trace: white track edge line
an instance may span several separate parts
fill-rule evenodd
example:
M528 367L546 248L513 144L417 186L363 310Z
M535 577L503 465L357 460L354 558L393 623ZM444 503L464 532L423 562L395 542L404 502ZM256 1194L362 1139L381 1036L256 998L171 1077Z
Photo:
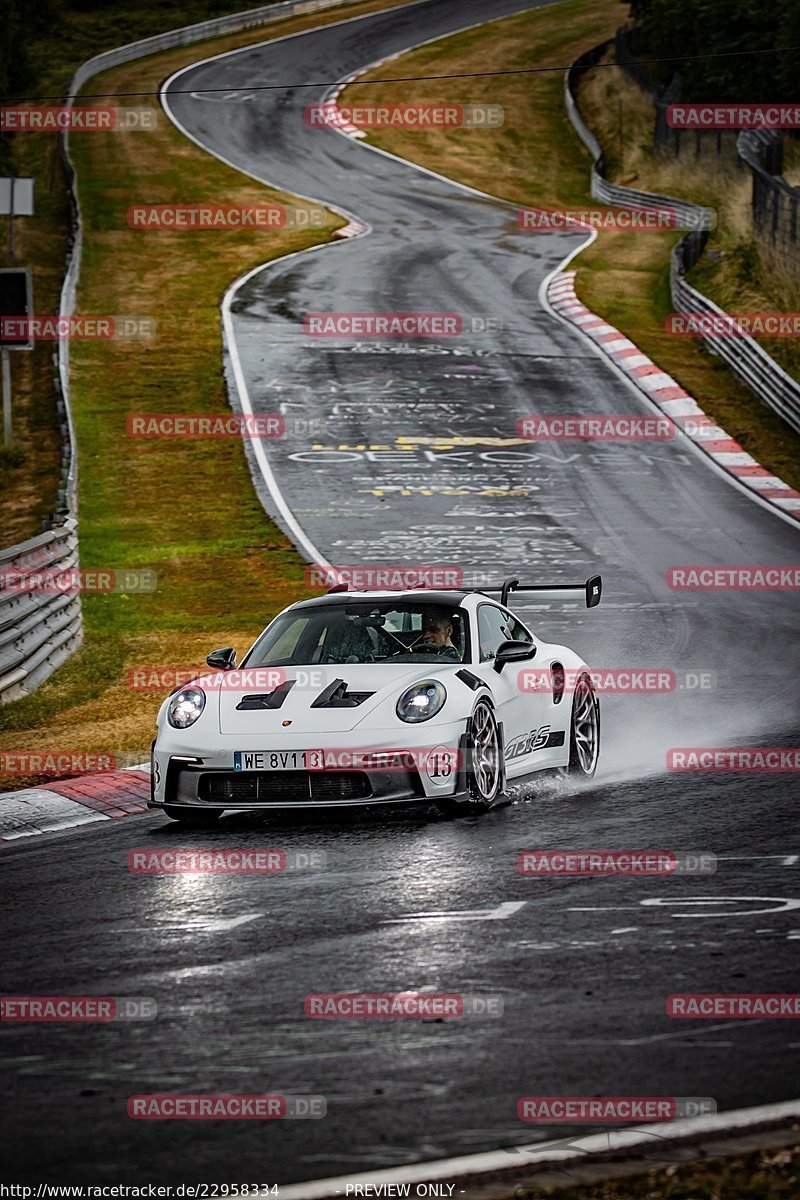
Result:
M188 131L172 110L169 101L169 87L182 75L210 63L250 51L257 47L274 44L304 36L311 32L353 23L373 17L375 12L314 26L309 29L264 40L198 60L179 69L167 78L160 88L159 97L168 118L183 135L202 150L233 170L267 187L286 193L285 187L245 169L209 147ZM242 411L249 415L254 415L231 319L231 306L239 289L256 275L296 257L320 250L330 250L343 243L332 240L324 243L272 259L253 268L233 281L226 291L221 306L224 332ZM327 567L332 565L306 534L283 495L260 439L254 438L250 443L267 489L288 530L311 562ZM371 225L351 211L316 197L290 191L292 196L317 204L360 226L362 230L356 237L368 236L372 229ZM415 0L410 4L401 4L377 11L382 15L433 2L433 0Z
M625 373L580 327L556 311L550 303L547 293L550 284L557 275L564 271L576 256L591 245L598 235L597 228L591 228L587 239L568 254L544 279L538 290L538 298L544 309L555 319L582 334L583 340L591 346L594 352L613 368L618 376L626 382L640 398L644 397L656 412L669 417L630 376ZM796 529L798 520L763 498L758 493L741 482L717 462L688 436L682 428L673 422L677 431L709 467L760 506ZM518 209L520 205L454 180L409 160L366 142L359 142L364 148L407 165L469 193ZM421 43L402 52L379 60L345 80L339 81L339 86L401 55L430 44L494 21L509 19L508 15L470 26ZM605 318L586 307L586 312L606 323ZM351 136L342 130L332 127L333 131L344 137ZM620 331L622 337L631 340L627 335ZM522 12L535 11L535 7Z
M644 399L654 411L667 416L651 397L595 342L578 326L556 311L549 302L547 291L555 277L566 269L573 259L596 240L597 230L592 227L586 240L569 252L545 278L538 289L538 301L549 315L582 336L583 340L640 399ZM252 409L230 320L230 306L238 289L256 274L292 257L327 248L336 243L325 243L265 263L236 280L226 292L223 302L223 320L226 326L226 337L242 406L251 414ZM307 537L286 503L259 439L253 439L253 448L268 489L287 525L312 559L324 566L331 566ZM170 109L167 99L167 90L172 82L182 74L202 65L253 49L253 44L200 60L177 71L162 86L160 99L170 120L192 142L233 169L279 191L286 189L245 170L208 148L185 129ZM676 424L677 432L708 467L756 504L796 529L797 520L747 486L720 465ZM384 63L425 46L494 22L535 10L535 4L531 9L473 24L416 44L385 58L379 59L333 83L323 96L323 100L355 78ZM459 190L518 210L519 204L469 186L362 140L362 147L449 184ZM315 197L292 193L356 221L365 228L360 236L367 236L372 230L371 226L353 213ZM366 19L377 14L370 13L314 28L334 27ZM265 45L303 36L308 30L254 44ZM410 3L378 11L385 13L416 6ZM347 133L331 125L331 131L350 140L355 140ZM416 0L422 4L431 0Z
M169 103L169 87L182 75L202 66L264 46L304 36L311 32L340 26L429 3L434 0L415 0L410 4L400 4L371 13L319 25L306 30L267 39L198 60L175 71L162 84L159 95L162 106L173 125L196 146L233 170L277 191L287 192L285 187L245 169L209 147L188 131L172 110ZM245 414L254 415L231 319L231 306L239 289L255 276L293 258L316 251L330 249L338 244L334 240L270 260L252 269L232 282L223 297L222 316L226 344L230 357L240 403ZM267 489L287 528L311 562L327 567L332 565L306 534L284 497L260 439L252 439L251 446ZM388 152L362 142L367 148L444 182L457 189L516 209L519 205L473 188ZM319 205L361 226L363 231L355 237L368 236L372 231L371 225L351 211L316 197L297 192L289 192L294 196ZM389 57L396 58L427 45L530 10L522 9L521 13L492 18L450 31L436 38L413 44ZM340 88L354 77L352 73L330 85L330 91ZM368 64L355 73L359 75L375 68L375 64ZM329 127L341 136L356 140L341 130ZM378 64L389 59L378 59Z
M654 1145L655 1140L668 1144L705 1134L718 1135L800 1117L800 1099L682 1119L673 1122L630 1127L570 1139L510 1147L504 1149L358 1174L320 1179L279 1187L279 1200L325 1200L345 1194L348 1185L415 1184L447 1179L452 1181L490 1173L496 1176L525 1167L549 1166L578 1160L585 1163L590 1155ZM651 1168L643 1163L643 1171Z
M551 281L568 266L574 257L586 248L597 235L596 230L592 230L593 236L566 257L541 283L538 294L539 301L550 315L579 334L594 354L605 362L614 372L639 398L644 400L657 414L670 420L670 415L613 360L609 354L585 332L583 328L561 314L551 305L547 293ZM749 488L717 462L695 441L685 431L682 427L673 421L676 433L707 466L741 493L746 495L755 503L794 529L798 529L798 520L765 499L757 492Z

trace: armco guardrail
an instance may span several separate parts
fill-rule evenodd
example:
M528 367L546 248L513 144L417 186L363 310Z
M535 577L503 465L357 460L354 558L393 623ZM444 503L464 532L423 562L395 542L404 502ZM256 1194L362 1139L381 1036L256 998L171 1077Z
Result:
M743 381L796 431L800 434L800 383L787 374L763 348L749 335L740 334L735 337L704 334L703 339L710 349L726 361ZM684 273L699 256L687 239L683 239L673 250L671 265L671 288L672 302L676 312L717 318L724 322L730 322L731 318L707 297L687 283Z
M34 690L82 644L82 622L79 592L44 591L31 577L35 574L65 572L78 568L76 521L69 517L63 525L6 550L0 551L0 703L20 698Z
M35 689L82 644L82 623L80 593L51 595L21 590L12 591L0 585L0 704L21 697ZM27 572L35 566L61 570L78 567L77 500L77 460L69 375L69 340L59 341L57 355L59 414L63 419L64 449L55 528L24 543L0 551L0 572ZM288 0L172 30L97 55L83 63L73 75L66 101L70 106L87 81L108 69L153 54L270 23L295 14L299 15L351 4L358 0ZM83 231L74 167L69 156L68 133L61 134L61 154L69 185L71 212L71 232L66 269L59 300L59 314L68 317L75 311L83 245Z
M565 73L565 105L574 128L594 159L591 171L591 197L611 206L649 211L668 211L675 215L676 227L689 230L714 228L716 216L713 210L669 196L642 191L610 183L604 176L604 156L600 144L588 128L580 115L574 93L575 86L582 75L598 62L610 44L609 40L582 54Z
M606 41L577 58L565 75L565 102L569 117L576 131L593 156L591 191L593 197L613 206L629 208L669 209L678 213L682 226L691 230L672 250L670 275L672 304L677 313L716 316L731 323L731 318L708 298L687 283L685 273L699 259L713 223L708 220L711 210L666 196L640 191L609 183L603 176L604 165L602 148L579 114L574 92L576 80L600 59L610 43ZM726 336L703 335L703 340L710 349L721 357L762 401L782 417L794 429L800 433L800 383L787 374L750 335Z
M69 96L70 102L89 79L113 67L166 50L188 45L229 33L241 32L279 20L287 16L308 14L338 6L342 7L359 2L359 0L282 0L282 1L172 30L104 52L86 61L78 68L71 82Z

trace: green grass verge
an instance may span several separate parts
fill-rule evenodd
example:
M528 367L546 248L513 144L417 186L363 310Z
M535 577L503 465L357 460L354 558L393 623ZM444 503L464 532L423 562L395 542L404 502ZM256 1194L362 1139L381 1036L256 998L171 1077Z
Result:
M0 446L0 546L5 547L39 534L56 507L61 454L52 359L53 343L40 342L32 352L16 352L11 356L14 442L10 451ZM148 0L122 7L113 0L100 0L88 10L66 4L61 15L43 24L39 33L24 33L31 80L23 95L47 97L44 103L54 104L64 95L77 65L98 53L170 29L242 10L241 0ZM14 175L35 177L35 216L15 221L16 265L32 268L34 307L37 314L56 313L66 253L69 228L68 194L55 134L17 135L10 140ZM8 218L0 218L0 266L12 266L8 252Z
M0 708L4 749L19 751L45 748L135 756L150 744L160 695L130 689L128 672L141 666L200 667L208 650L230 643L243 650L279 608L305 594L304 563L291 544L266 517L255 494L240 440L134 439L126 436L126 416L138 412L229 413L221 362L220 300L232 280L255 265L330 239L343 220L331 213L327 226L309 231L183 232L134 230L127 226L127 208L134 203L295 203L293 198L254 183L193 146L161 112L155 132L93 133L71 139L85 226L85 245L78 301L79 313L137 315L156 318L158 335L150 341L73 342L72 350L73 405L79 451L80 558L83 568L144 568L158 574L158 590L137 596L84 596L86 646L33 695ZM166 75L200 57L266 39L274 32L267 28L156 56L114 70L90 83L91 91L157 90ZM374 0L325 14L326 22L388 6L390 0ZM281 22L274 36L320 24L318 15ZM0 776L0 789L36 781Z

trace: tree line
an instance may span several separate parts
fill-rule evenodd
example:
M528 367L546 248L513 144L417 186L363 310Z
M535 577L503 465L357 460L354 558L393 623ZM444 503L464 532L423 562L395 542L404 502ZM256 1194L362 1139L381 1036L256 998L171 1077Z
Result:
M651 64L652 73L665 85L676 74L680 75L680 99L692 101L800 102L800 27L800 0L687 0L630 0L630 14L633 24L631 48L640 57L676 60Z

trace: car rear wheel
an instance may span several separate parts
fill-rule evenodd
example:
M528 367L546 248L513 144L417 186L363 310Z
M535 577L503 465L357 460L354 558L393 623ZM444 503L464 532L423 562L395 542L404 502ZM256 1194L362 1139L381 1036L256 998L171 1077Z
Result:
M596 770L599 756L600 742L600 724L599 703L588 675L583 675L578 678L573 698L570 731L570 755L565 774L577 780L593 778Z
M222 815L222 810L201 810L176 806L165 805L163 811L167 817L189 827L196 828L213 827Z
M503 783L503 770L501 738L494 711L486 701L479 701L471 717L467 733L466 796L462 799L446 798L439 802L440 811L450 816L461 815L475 815L491 808L501 794Z

